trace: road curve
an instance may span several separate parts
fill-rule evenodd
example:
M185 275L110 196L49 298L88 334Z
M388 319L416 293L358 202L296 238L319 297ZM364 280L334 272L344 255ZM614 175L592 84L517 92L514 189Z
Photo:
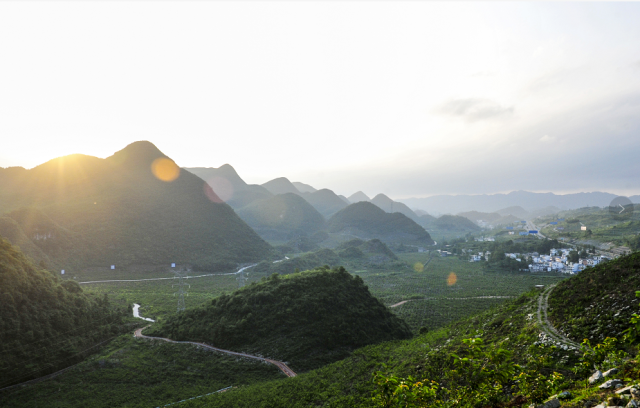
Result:
M249 358L267 362L274 365L280 369L283 373L289 377L295 377L297 374L284 363L279 361L243 353L217 348L203 343L187 341L176 341L168 338L147 336L142 334L142 330L150 326L146 326L136 330L134 336L137 338L153 340L160 340L172 343L183 344L191 344L211 350L235 356Z

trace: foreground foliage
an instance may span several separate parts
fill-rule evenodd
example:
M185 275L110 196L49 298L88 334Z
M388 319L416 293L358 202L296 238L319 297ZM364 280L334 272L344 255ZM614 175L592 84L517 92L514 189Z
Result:
M116 309L111 306L107 297L98 297L86 295L78 284L72 281L61 281L48 272L34 265L16 248L11 246L9 242L0 238L0 388L47 374L80 361L96 345L123 331L123 318L127 309Z

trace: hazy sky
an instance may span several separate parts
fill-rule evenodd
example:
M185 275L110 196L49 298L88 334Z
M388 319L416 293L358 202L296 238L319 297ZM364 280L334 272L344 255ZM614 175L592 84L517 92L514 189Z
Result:
M371 196L381 192L396 197L506 192L516 190L567 192L598 190L630 195L640 191L640 3L374 2L202 2L30 2L0 2L0 167L17 166L32 167L55 157L78 152L105 158L135 140L149 140L181 166L217 167L229 162L248 183L261 183L280 176L349 195L360 189Z

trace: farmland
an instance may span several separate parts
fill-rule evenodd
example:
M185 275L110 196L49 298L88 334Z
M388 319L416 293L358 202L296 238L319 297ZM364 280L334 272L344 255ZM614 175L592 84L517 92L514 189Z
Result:
M551 284L563 278L558 276L523 273L510 273L487 270L483 263L472 263L453 257L442 258L426 253L408 253L399 255L400 262L368 268L354 264L347 266L350 272L360 276L373 294L388 306L407 301L403 304L392 308L393 312L407 321L415 332L424 327L431 330L453 321L488 308L530 289L537 284ZM177 299L177 279L134 282L114 282L82 285L85 290L107 295L114 302L141 304L140 312L144 317L159 318L176 311ZM196 306L212 298L234 290L239 286L235 275L215 275L184 280L188 284L185 302L187 308ZM129 279L172 278L172 273L168 270L134 271L129 276L122 271L102 271L97 279L94 274L90 280ZM246 284L260 280L264 276L249 269L245 272ZM78 281L89 281L89 276L78 276ZM201 271L191 275L203 275Z

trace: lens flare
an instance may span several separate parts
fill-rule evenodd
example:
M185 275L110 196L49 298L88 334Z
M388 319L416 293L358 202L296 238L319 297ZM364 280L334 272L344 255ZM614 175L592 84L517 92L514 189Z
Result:
M224 202L214 191L209 184L205 182L203 186L205 195L206 195L209 200L215 203L222 203Z
M456 284L457 280L457 275L453 272L451 272L448 276L447 280L447 284L448 286L452 286Z
M414 264L413 269L417 272L422 272L424 269L424 265L420 262L418 262Z
M153 161L151 167L152 172L157 179L167 182L171 182L178 178L180 174L180 168L171 160L167 158L158 158Z
M206 180L211 189L215 194L218 198L218 201L212 198L212 201L217 202L224 201L225 202L229 201L234 195L234 188L230 181L225 178L216 176ZM205 192L209 198L209 196L205 187Z

